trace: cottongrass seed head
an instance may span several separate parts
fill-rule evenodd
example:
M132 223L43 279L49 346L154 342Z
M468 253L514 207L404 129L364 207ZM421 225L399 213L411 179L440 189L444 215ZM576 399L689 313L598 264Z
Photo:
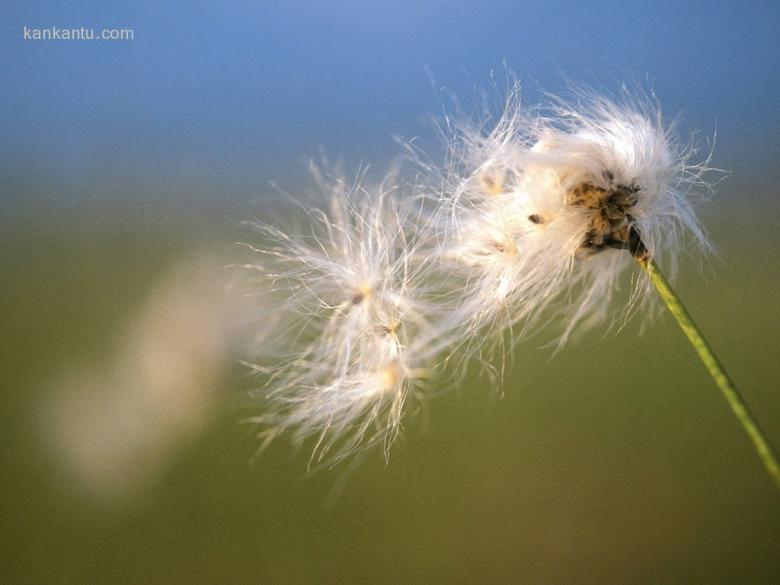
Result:
M263 339L254 350L253 367L264 379L263 395L267 400L266 412L252 420L263 427L262 435L267 441L284 431L290 431L296 443L313 436L312 462L334 462L355 451L382 442L387 450L399 432L402 415L414 398L420 398L443 340L437 325L438 306L431 302L427 281L429 256L421 252L427 229L419 223L413 209L398 200L397 186L392 173L378 184L368 187L364 172L351 182L342 174L327 176L315 167L312 172L328 210L306 210L312 224L307 231L291 234L263 223L254 224L264 241L253 249L257 256L250 265L260 292Z
M472 347L513 334L512 326L522 322L521 332L532 331L544 309L552 306L565 323L558 343L563 344L577 324L593 325L610 317L612 296L619 286L621 274L631 265L630 240L640 237L649 254L666 262L673 277L681 254L710 247L694 213L694 203L710 189L702 177L709 170L708 159L695 165L690 162L696 151L692 141L680 142L673 124L666 124L655 98L637 89L624 89L618 97L609 97L578 88L571 102L556 98L530 111L521 107L519 84L513 83L500 116L494 124L483 119L454 123L447 119L448 158L444 166L421 165L430 178L427 184L429 196L440 201L434 222L440 235L442 266L460 277L460 312L471 333ZM646 279L639 278L617 321L624 320L649 288Z
M426 379L449 364L460 377L474 361L495 380L501 377L506 356L519 340L541 329L546 322L561 321L557 336L559 348L579 324L581 329L609 319L620 324L639 306L650 285L642 273L633 279L632 291L620 309L611 302L636 254L657 258L673 277L680 255L710 247L694 212L694 202L707 192L708 159L694 165L695 144L679 140L674 124L667 124L653 95L626 88L616 97L576 89L574 99L551 98L530 110L521 105L519 85L513 82L499 117L443 123L448 150L443 165L428 160L409 142L406 150L418 169L414 183L405 185L395 172L374 184L364 171L351 181L342 173L327 174L313 167L321 205L303 208L308 226L295 231L255 222L260 241L247 268L253 272L258 299L258 336L250 362L263 381L264 412L251 420L261 425L264 444L287 431L296 443L312 440L312 463L333 463L358 450L382 443L386 453L401 429L402 415L431 391Z

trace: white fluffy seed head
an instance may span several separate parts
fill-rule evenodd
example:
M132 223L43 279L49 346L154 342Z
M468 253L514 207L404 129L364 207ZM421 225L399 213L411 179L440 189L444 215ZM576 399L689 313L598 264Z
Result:
M710 187L702 178L709 169L706 161L693 165L694 145L678 141L673 124L666 124L654 99L634 90L615 100L580 90L571 103L559 99L528 114L521 107L518 84L512 86L502 114L492 127L481 121L445 125L450 129L448 162L440 169L427 165L429 195L439 200L434 222L440 235L442 266L460 276L460 291L458 309L474 341L468 346L478 346L519 323L529 325L545 309L554 305L566 315L561 344L578 323L596 324L614 312L610 301L623 272L633 263L627 250L632 232L638 233L649 252L663 263L673 278L680 255L709 247L692 205ZM623 314L628 314L648 287L645 280L640 278Z
M313 461L336 461L361 448L383 442L386 451L399 433L402 415L425 388L425 377L444 361L466 364L473 356L494 373L498 368L484 359L536 329L542 319L561 318L559 344L564 343L576 326L595 325L617 314L620 321L637 307L649 285L644 277L635 279L634 289L623 309L616 312L611 302L639 240L673 278L680 255L709 247L692 207L697 197L709 188L703 179L708 163L690 164L696 149L676 137L674 126L666 124L655 101L638 91L613 99L581 91L571 103L556 98L546 107L525 113L515 84L498 119L491 127L483 121L447 124L449 149L444 165L434 165L409 146L412 157L423 171L421 180L402 193L395 174L370 187L362 174L350 182L342 174L329 178L314 170L320 192L330 202L327 210L306 210L311 226L298 232L256 223L262 239L248 268L255 273L260 302L258 334L251 362L264 381L265 412L256 418L268 440L288 430L296 441L313 438Z
M576 102L555 101L537 144L537 150L542 151L541 161L558 175L568 209L579 214L587 222L585 242L574 252L576 263L566 291L571 297L562 343L578 323L593 325L608 318L612 309L610 301L619 284L620 275L635 264L626 250L631 247L630 236L640 238L650 255L662 263L671 278L675 277L680 257L710 250L710 245L697 219L694 205L711 190L703 175L713 170L708 167L708 158L695 164L691 161L697 151L691 139L684 142L677 135L675 124L666 122L655 98L636 90L625 89L618 98L610 98L580 89ZM618 322L635 309L650 305L645 297L650 285L644 275L638 279L624 309L618 312Z
M252 364L265 380L263 394L267 401L266 412L253 420L261 424L267 438L288 430L299 441L315 436L313 461L335 461L358 449L383 441L387 449L399 431L402 413L410 396L421 386L442 342L437 325L438 306L430 300L426 282L428 257L420 252L427 230L417 222L411 209L399 204L392 176L373 188L361 185L362 178L350 183L342 176L328 178L316 171L318 187L329 200L329 211L309 210L312 223L309 233L290 234L264 224L255 224L265 240L253 249L259 256L246 267L254 271L263 302L260 327L262 340L255 346Z

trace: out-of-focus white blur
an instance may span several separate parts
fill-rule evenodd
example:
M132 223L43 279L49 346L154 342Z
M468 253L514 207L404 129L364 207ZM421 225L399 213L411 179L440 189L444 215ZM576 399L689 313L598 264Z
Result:
M160 476L180 448L195 437L219 411L224 399L224 377L240 320L241 295L225 286L225 271L214 262L199 260L179 265L157 282L129 324L119 329L111 345L116 348L103 363L75 364L54 378L40 405L42 428L45 445L59 468L78 489L113 503L127 502Z

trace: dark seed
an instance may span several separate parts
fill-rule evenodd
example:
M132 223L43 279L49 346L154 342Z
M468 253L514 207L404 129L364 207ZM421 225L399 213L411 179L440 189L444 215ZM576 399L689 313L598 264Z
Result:
M528 219L531 223L536 224L541 224L542 222L542 218L537 214L532 214L528 216Z

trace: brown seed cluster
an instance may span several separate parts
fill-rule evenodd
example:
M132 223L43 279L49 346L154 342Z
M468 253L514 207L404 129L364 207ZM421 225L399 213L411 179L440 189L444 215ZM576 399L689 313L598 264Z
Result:
M570 192L567 200L568 204L585 208L590 211L591 221L582 243L582 248L592 252L596 252L608 248L627 248L629 244L630 229L633 219L631 212L638 200L639 186L633 183L628 185L622 184L613 184L613 175L605 172L605 177L608 187L599 186L589 182L581 183Z

